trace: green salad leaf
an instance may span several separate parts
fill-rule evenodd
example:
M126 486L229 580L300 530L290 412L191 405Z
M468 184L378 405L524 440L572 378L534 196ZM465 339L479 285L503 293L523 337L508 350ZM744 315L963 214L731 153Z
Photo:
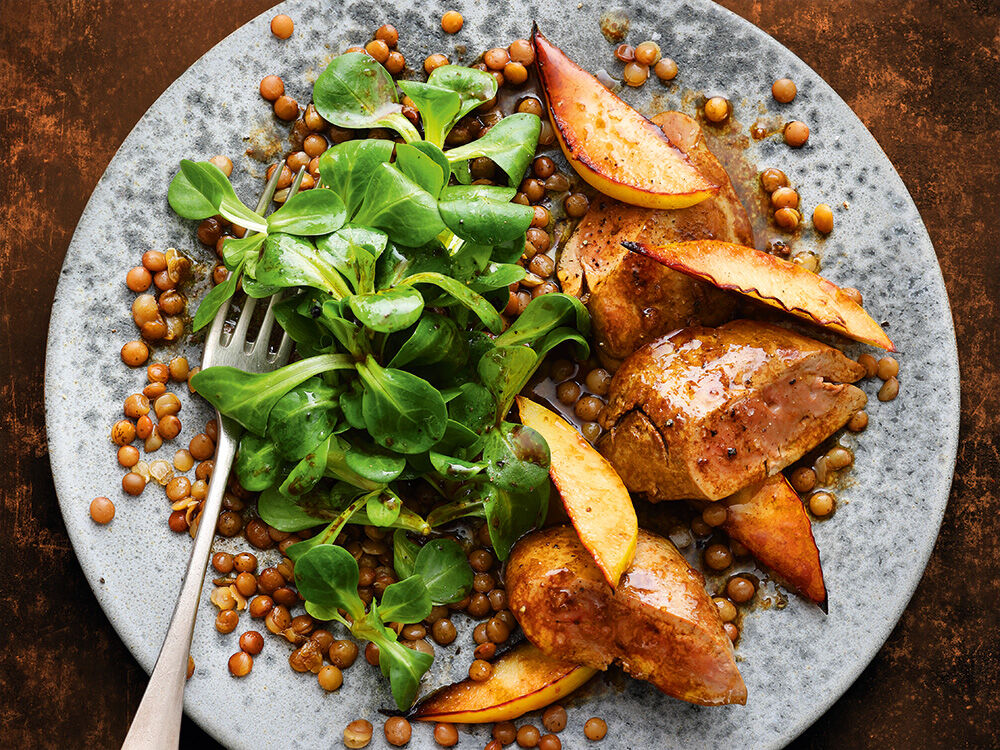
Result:
M512 403L549 351L566 345L579 357L588 356L589 313L578 299L558 293L537 296L514 321L505 312L512 288L525 278L524 246L535 209L512 202L537 146L540 119L523 113L504 117L477 140L444 151L449 132L464 118L497 100L497 82L490 73L455 65L438 67L425 82L399 81L398 86L415 104L424 136L402 112L397 84L382 65L366 54L350 53L333 58L313 86L313 105L333 125L355 131L388 128L403 136L398 144L375 133L354 133L319 156L319 180L312 188L295 193L269 215L263 201L255 212L243 205L225 174L208 162L183 161L168 190L168 202L179 216L196 221L219 215L250 232L243 239L226 238L221 252L230 276L205 296L195 313L194 328L203 328L240 289L251 297L283 296L272 305L276 321L296 344L293 361L271 372L254 374L230 367L208 367L191 377L192 387L243 430L234 467L242 488L258 493L257 512L273 529L302 536L284 549L295 564L295 581L310 616L342 624L356 637L378 645L381 670L401 711L409 708L433 657L406 647L396 638L397 625L423 621L435 606L453 604L470 595L475 578L462 545L434 530L462 518L485 520L497 556L504 560L519 537L544 523L550 491L548 446L540 433L506 419ZM358 597L359 569L355 557L344 548L347 523L391 530L397 581L367 602ZM508 185L471 184L470 160L488 157L507 175Z

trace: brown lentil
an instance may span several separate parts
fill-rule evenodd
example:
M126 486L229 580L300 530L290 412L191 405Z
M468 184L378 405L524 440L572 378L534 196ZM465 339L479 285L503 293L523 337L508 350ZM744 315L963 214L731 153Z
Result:
M299 114L299 108L296 100L286 95L282 95L274 102L273 111L278 118L285 121L290 121L296 119Z
M518 62L508 62L503 69L503 75L505 83L515 86L519 86L525 83L528 77L528 72L525 66Z
M596 741L602 740L606 736L607 730L607 725L605 721L597 717L592 717L585 722L584 731L585 735L589 740Z
M586 422L580 428L583 435L589 442L593 443L600 437L602 429L598 423L594 422Z
M89 510L92 520L97 523L103 525L108 523L114 518L115 512L115 507L112 501L108 497L95 497L91 502Z
M266 594L259 594L250 601L250 616L258 621L261 617L267 617L268 613L274 608L274 600Z
M674 79L678 73L678 67L675 61L669 58L661 58L654 67L654 73L661 81L669 81Z
M532 227L527 230L526 236L528 240L537 253L546 253L551 244L551 237L546 230L535 227Z
M167 415L160 420L156 428L156 434L160 436L163 440L172 440L180 433L181 427L180 419L173 415Z
M221 225L217 219L211 217L200 221L197 231L197 236L200 242L207 247L214 247L219 241L221 234Z
M207 481L212 475L214 467L214 461L210 460L206 460L199 463L195 470L196 479Z
M175 290L170 290L161 294L158 303L160 310L165 314L169 316L175 316L181 314L185 307L185 299L183 295Z
M815 229L822 234L828 234L833 231L834 219L832 209L828 204L822 203L815 206L812 216L812 222Z
M492 738L502 745L508 745L515 741L517 734L517 729L512 721L504 721L493 724L492 733Z
M439 746L448 747L452 747L458 743L459 737L458 731L453 724L447 723L437 723L434 728L433 736L435 741Z
M441 645L447 645L453 642L457 635L456 628L450 619L444 618L433 623L432 628L432 636L437 643Z
M178 449L175 453L173 459L173 465L176 470L184 472L188 471L194 466L194 460L189 451L185 449Z
M246 572L242 572L237 576L235 585L240 594L247 598L252 596L256 593L257 587L256 579L252 573Z
M175 502L189 496L191 487L190 480L183 476L178 476L170 480L165 487L165 492L168 499Z
M517 106L517 111L520 113L524 113L533 114L537 116L541 116L543 112L543 108L541 102L535 97L528 96L520 100Z
M872 377L876 375L878 370L878 361L871 354L865 353L859 356L857 361L865 368L866 373L866 377Z
M789 181L787 175L782 171L776 168L768 168L763 171L760 178L763 189L768 193L772 193L781 188L789 185Z
M891 377L884 382L878 392L878 399L883 402L894 400L898 396L899 386L898 379L895 377Z
M148 398L146 399L154 400L166 392L166 386L162 383L148 383L143 389L142 394Z
M530 748L537 747L541 735L539 730L535 726L528 724L520 727L517 731L516 740L519 747L524 748Z
M648 66L655 65L661 58L661 51L659 45L653 41L645 41L636 46L634 52L634 56L636 61Z
M343 740L345 747L355 749L366 747L371 741L373 733L373 727L371 723L366 720L360 719L350 722L345 728L343 734Z
M792 188L783 186L774 190L771 195L771 203L776 209L785 208L797 208L799 204L799 194Z
M234 677L243 677L251 672L253 665L253 660L252 656L244 651L239 651L230 657L228 663L229 670Z
M444 32L450 34L457 34L462 28L464 23L464 19L461 13L452 10L444 13L441 19L441 27Z
M119 446L123 446L132 443L136 438L136 427L130 420L124 419L116 422L113 426L110 434L112 442Z
M488 661L493 659L496 656L497 644L488 640L487 642L477 645L474 651L474 659L479 659Z
M239 514L231 511L223 511L218 518L217 526L217 530L219 534L225 537L233 537L241 531L243 524L242 519Z
M318 671L317 676L320 687L329 692L335 691L339 689L343 682L343 676L341 670L335 666L329 665L325 665Z
M534 206L534 215L531 224L532 227L545 227L550 223L551 217L550 212L542 206Z
M802 493L811 491L815 487L817 480L816 472L811 467L798 467L791 473L790 482L796 491Z
M543 182L533 178L526 178L521 185L521 190L528 199L530 203L536 203L542 200L545 196L546 191Z
M785 126L783 133L785 142L791 147L796 148L803 146L807 142L809 135L809 129L807 125L800 121L792 121Z
M168 525L171 530L176 533L182 533L188 530L189 526L187 519L187 515L185 510L178 510L172 512L168 517Z
M532 299L546 294L555 293L560 291L559 286L555 283L551 281L548 281L534 288L531 293Z
M129 270L126 275L126 285L131 291L138 292L143 292L149 289L152 282L152 276L148 270L142 266L138 266Z
M735 576L727 582L726 591L728 598L735 603L742 604L751 600L756 592L756 586L751 580L742 576Z
M492 676L493 670L492 664L482 659L475 659L470 666L468 674L470 679L476 682L481 682L487 680Z
M138 463L140 456L138 449L131 445L122 445L117 452L117 459L120 465L126 468L130 468L134 466Z
M797 93L797 88L794 82L788 78L782 78L775 81L772 85L771 91L774 99L780 103L787 104L794 100Z
M272 542L268 533L266 524L258 518L256 518L247 523L245 534L247 539L251 545L260 549L265 549L271 546Z
M622 63L632 63L635 59L635 51L633 47L625 42L617 46L614 52L614 56Z
M226 634L233 632L239 624L239 614L234 610L224 610L219 612L216 618L215 625L216 630L221 633Z
M412 730L410 723L403 717L395 716L386 720L384 727L384 732L386 740L390 745L397 746L401 746L405 745L410 741Z
M847 427L852 432L860 432L867 428L869 418L867 413L862 410L854 413L849 420Z
M488 635L486 633L486 623L481 623L476 625L473 631L473 640L477 645L489 641Z
M239 645L242 650L252 655L256 655L260 653L264 645L264 640L262 635L256 631L246 631L239 637Z
M233 169L233 164L231 159L227 156L219 154L212 157L209 161L221 171L227 177L231 176Z
M448 64L449 63L448 59L444 54L436 53L427 57L424 61L423 66L425 71L428 75L438 68Z
M547 731L557 733L563 731L567 724L567 714L564 708L560 704L555 704L548 707L543 714L542 719L542 724Z
M823 518L833 512L835 503L833 496L829 492L820 491L812 494L809 498L809 507L811 512L815 515Z
M826 455L826 462L828 468L836 471L845 468L853 463L853 456L849 450L841 446L836 446L829 451Z
M643 85L648 78L649 74L649 66L640 63L636 61L626 63L623 73L623 80L628 86L637 87Z
M876 374L881 380L886 381L890 378L898 376L899 370L899 365L898 361L891 357L884 357L877 361L877 367Z
M712 544L707 547L704 553L704 561L707 566L712 569L718 571L724 570L730 566L733 561L733 556L729 548L723 544Z
M845 296L860 306L863 301L860 291L855 288L849 287L841 287L841 290Z
M282 14L278 14L271 19L270 28L273 35L281 39L286 39L290 37L294 29L294 22L288 15Z
M709 503L702 512L702 518L705 523L712 527L718 527L725 523L728 515L726 506L719 503Z
M270 610L265 617L265 624L268 630L274 634L279 634L289 627L291 620L291 616L287 608L282 605L275 605Z
M234 565L234 556L225 552L216 552L212 558L212 565L218 573L226 574L232 572Z
M505 642L510 637L510 630L504 622L495 618L493 618L487 622L486 629L486 634L490 641L497 644Z
M775 213L775 220L779 227L787 230L791 230L798 226L801 219L801 215L796 209L790 208L780 208Z
M379 666L380 658L380 652L379 648L375 643L370 642L365 645L364 656L366 661L373 666Z
M131 367L137 367L143 365L147 361L149 354L148 346L142 341L135 340L127 343L121 348L121 358L124 363Z
M586 214L589 208L589 200L585 194L581 193L571 193L564 199L564 209L567 215L573 218L579 218Z
M359 651L357 644L353 641L349 640L336 640L330 646L328 652L329 658L331 663L341 669L346 669L353 665L358 655Z
M730 111L730 106L729 102L725 97L717 96L707 100L704 106L705 117L709 122L716 123L720 123L724 121L729 117Z
M577 401L574 408L574 412L577 417L583 421L588 422L595 422L604 404L600 399L594 396L584 396Z
M725 624L732 621L737 617L737 611L735 605L729 600L723 597L715 597L713 600L717 607L720 617Z
M517 39L510 44L507 49L511 60L526 66L532 65L535 61L535 56L533 47L530 41L526 39Z

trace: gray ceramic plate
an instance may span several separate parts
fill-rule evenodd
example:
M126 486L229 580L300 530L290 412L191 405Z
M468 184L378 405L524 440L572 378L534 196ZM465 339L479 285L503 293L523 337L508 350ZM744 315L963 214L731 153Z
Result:
M562 735L565 748L583 746L583 721L597 714L609 722L604 748L778 747L793 739L840 696L874 656L899 618L931 553L948 495L957 441L960 382L950 310L933 248L907 191L876 142L840 98L800 60L753 26L709 2L632 3L630 42L654 37L681 68L677 85L667 88L654 81L625 95L640 106L682 107L683 89L730 95L738 122L750 123L770 106L769 83L787 74L799 84L799 95L782 113L812 126L808 147L793 152L775 137L749 145L748 161L785 169L809 206L825 200L836 207L836 229L822 248L825 276L862 289L867 306L899 345L902 368L900 398L881 404L868 383L873 423L856 443L857 464L835 517L815 526L831 598L829 616L793 596L787 609L759 609L747 616L738 655L750 697L746 707L700 708L666 698L644 683L613 675L595 680L569 703L569 729ZM106 437L125 396L142 388L145 373L120 366L117 350L134 335L124 274L146 249L177 246L209 259L193 238L192 226L169 213L165 191L180 158L232 154L236 187L251 203L262 167L245 156L248 135L277 131L275 122L255 91L262 76L278 72L298 101L309 101L310 83L328 56L366 38L373 28L388 20L400 28L402 49L410 61L462 44L478 51L528 34L533 17L553 40L589 69L617 69L597 23L603 4L565 0L561 2L453 2L467 18L461 35L448 38L439 29L440 10L405 0L387 15L384 4L357 1L346 7L297 0L280 7L296 21L294 37L282 43L267 31L272 10L235 32L198 61L163 94L129 135L93 193L68 251L52 313L46 373L47 420L53 473L66 525L88 580L117 632L147 671L155 660L188 555L189 538L167 531L165 496L154 486L137 499L121 495L119 467ZM380 709L392 704L383 682L363 660L348 671L343 689L325 695L312 676L291 672L284 643L270 638L248 679L229 678L225 661L237 648L235 635L218 635L206 589L192 648L197 670L186 691L187 712L224 744L233 747L337 747L347 722L364 716L380 727ZM96 495L112 496L119 509L113 524L101 528L89 520L88 503ZM429 681L436 685L460 677L468 658L468 647L453 667L440 658ZM183 396L186 437L209 417L206 407ZM410 747L434 747L429 726L417 726ZM487 730L480 727L459 746L483 747ZM806 233L799 248L818 241Z

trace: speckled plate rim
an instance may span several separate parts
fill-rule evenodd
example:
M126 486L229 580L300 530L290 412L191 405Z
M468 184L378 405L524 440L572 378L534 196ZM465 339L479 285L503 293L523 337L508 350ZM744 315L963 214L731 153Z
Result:
M896 581L895 594L883 604L887 609L865 638L864 647L854 658L835 686L829 686L823 698L806 705L769 746L779 746L791 741L823 714L858 677L887 639L915 591L934 545L947 502L957 449L959 417L959 386L957 351L951 315L940 323L948 344L945 359L952 368L938 380L944 410L937 425L944 437L936 454L948 477L929 489L927 510L935 514L924 524L918 548L911 553L912 564ZM100 581L101 567L93 546L92 522L80 516L80 507L69 500L80 493L75 470L67 458L73 455L72 440L58 429L65 416L59 401L66 385L58 379L58 349L68 343L57 326L67 313L66 306L72 303L64 288L64 266L50 324L46 361L46 413L54 480L69 535L91 588L124 642L147 671L152 667L159 644L151 642L148 632L129 628L129 623L113 616L121 605ZM191 86L196 71L211 63L225 64L226 48L251 26L262 27L272 15L285 7L292 16L303 3L292 1L271 9L228 36L198 60L160 96L121 145L111 164L141 146L139 132L149 114L162 107L177 91ZM714 13L770 46L777 45L803 70L810 72L818 88L827 87L829 96L843 107L844 115L864 127L846 104L807 66L761 30L726 9L698 0L692 4L710 15ZM209 707L190 696L185 706L189 714L221 743L242 744ZM80 228L92 224L99 206L107 200L105 177L101 178L80 218ZM931 294L948 301L939 266L934 264ZM77 234L73 237L67 259L84 252ZM923 224L914 229L919 239L931 247ZM887 178L902 182L892 167ZM886 165L891 165L881 148L874 144Z

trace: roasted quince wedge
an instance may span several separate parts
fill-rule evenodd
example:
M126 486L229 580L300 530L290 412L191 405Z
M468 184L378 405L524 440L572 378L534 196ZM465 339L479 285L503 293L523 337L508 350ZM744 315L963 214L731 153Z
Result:
M562 699L589 680L599 670L547 656L529 642L524 642L494 661L492 674L487 680L478 682L468 679L445 687L431 695L417 706L411 717L418 720L453 723L488 723L513 720L527 712L540 709Z
M875 321L837 285L796 264L750 247L732 243L706 240L659 245L631 242L624 243L627 248L677 271L708 282L721 289L734 291L807 321L835 331L849 338L895 352L895 345Z
M727 517L722 527L729 537L743 544L760 564L770 570L773 574L826 611L827 596L818 548L813 536L811 521L800 498L781 473L762 482L746 488L721 502L727 507Z
M550 452L550 475L559 493L568 516L585 548L591 553L596 564L612 587L617 586L622 573L631 564L635 551L638 532L637 516L626 486L607 460L586 441L575 428L554 412L519 395L517 402L522 423L540 433L548 444Z
M717 192L719 187L699 171L682 152L673 145L662 130L623 101L543 36L536 26L533 35L537 69L546 100L550 120L566 158L582 178L601 192L629 204L651 208L681 208L699 203Z
M534 532L516 543L505 569L510 606L529 640L548 656L602 670L617 663L631 676L646 680L670 696L701 705L744 704L748 693L735 662L732 644L723 627L717 607L707 593L701 576L668 540L640 529L635 558L616 589L612 590L571 526L556 526Z

